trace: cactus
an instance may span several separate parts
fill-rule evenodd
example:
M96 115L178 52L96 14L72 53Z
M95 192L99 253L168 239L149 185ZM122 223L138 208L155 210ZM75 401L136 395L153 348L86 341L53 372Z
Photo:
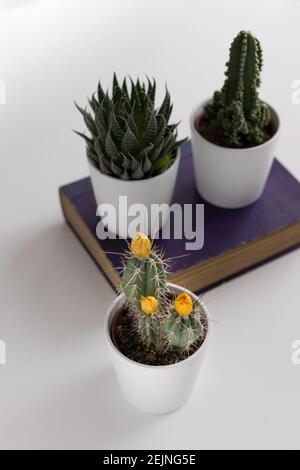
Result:
M196 340L200 337L202 330L200 312L197 306L193 306L192 300L188 294L182 293L175 299L171 313L169 318L164 321L163 328L168 341L172 346L183 349L188 350Z
M148 80L148 86L138 80L134 83L130 78L131 86L129 91L126 78L120 85L114 73L111 96L104 92L100 83L97 91L89 101L91 112L75 104L77 108L83 116L85 124L88 129L90 137L81 132L74 131L84 139L87 147L87 157L101 172L125 180L131 180L149 178L164 172L171 166L175 158L177 149L181 142L177 141L177 124L169 124L172 108L169 93L166 89L164 100L159 108L155 109L156 82Z
M166 289L166 276L164 264L156 253L151 253L146 259L141 259L136 256L134 256L128 260L126 267L123 274L123 290L130 303L135 306L140 304L141 296L152 296L159 300L163 296Z
M151 248L151 242L147 236L139 232L135 236L131 243L131 251L130 256L123 271L122 284L123 291L127 298L127 303L131 311L133 312L136 325L142 340L146 345L155 344L158 350L162 347L161 332L156 317L161 315L163 307L166 301L165 296L167 291L165 266L163 262L160 258ZM156 303L155 307L151 312L151 302L154 306L154 299Z
M200 317L200 313L188 294L182 293L172 302L172 293L168 290L165 264L159 255L152 249L150 239L142 233L137 233L131 243L130 253L123 271L122 284L123 291L127 299L127 304L131 312L137 330L143 343L147 346L153 345L158 351L168 347L178 348L182 350L188 350L191 346L200 336L202 332Z
M229 62L227 64L226 79L222 90L215 92L213 101L205 107L205 112L210 121L217 127L222 129L230 144L240 146L245 142L251 145L257 145L263 143L266 139L266 135L265 130L270 121L270 108L258 98L258 89L260 85L260 74L262 67L262 50L259 41L249 32L241 31L233 41L231 45Z

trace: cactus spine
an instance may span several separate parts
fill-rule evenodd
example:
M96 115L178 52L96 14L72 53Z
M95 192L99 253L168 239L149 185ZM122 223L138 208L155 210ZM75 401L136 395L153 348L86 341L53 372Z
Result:
M163 262L156 253L151 251L151 245L149 239L143 234L137 233L131 244L131 253L123 272L122 285L123 291L127 298L127 304L133 314L136 326L139 333L144 344L148 346L154 344L157 349L161 349L163 346L160 324L157 320L157 316L161 315L163 307L165 303L165 294L167 290L166 281L166 274ZM142 299L152 297L157 301L157 308L151 315L142 310Z
M152 250L150 240L143 233L137 233L131 244L131 251L126 263L123 273L122 284L123 291L127 299L127 304L132 314L134 323L143 343L148 347L152 345L157 350L168 347L187 349L200 337L202 331L199 311L188 294L182 293L172 302L170 293L167 284L166 268L160 256Z
M129 258L123 273L123 279L122 283L124 292L128 300L128 303L134 308L140 306L141 296L154 296L158 301L162 299L166 289L166 277L165 268L163 263L156 253L151 253L147 258L141 259L136 256Z
M221 91L215 92L212 103L208 104L205 109L206 114L211 121L218 127L222 129L230 144L239 146L244 142L254 145L261 144L266 139L265 134L265 129L270 121L270 108L258 98L258 89L260 85L260 74L263 62L262 57L262 50L259 41L249 32L241 31L233 41L231 45L229 62L227 63L226 78L224 85Z

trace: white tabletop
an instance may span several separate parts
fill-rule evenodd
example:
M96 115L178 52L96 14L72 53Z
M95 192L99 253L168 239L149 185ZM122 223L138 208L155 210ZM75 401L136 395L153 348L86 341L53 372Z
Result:
M188 116L192 107L222 85L224 68L231 39L241 29L250 29L258 36L264 49L265 63L261 95L279 110L282 120L282 136L277 155L300 179L299 131L300 105L292 104L292 83L300 77L299 28L300 0L150 0L0 0L0 80L6 84L6 105L0 105L1 276L0 339L6 343L7 363L0 366L0 448L194 449L245 448L300 448L300 366L292 365L292 341L300 339L299 274L300 250L296 251L209 292L205 297L214 322L214 329L200 381L190 402L178 412L164 416L152 416L137 411L123 400L109 361L103 338L103 315L115 295L63 220L57 193L58 186L88 174L83 144L70 128L82 129L81 117L74 107L73 100L85 105L86 96L93 92L100 76L105 86L109 85L114 69L121 75L126 74L156 76L161 96L167 81L174 103L174 119L182 119L181 136L188 135Z

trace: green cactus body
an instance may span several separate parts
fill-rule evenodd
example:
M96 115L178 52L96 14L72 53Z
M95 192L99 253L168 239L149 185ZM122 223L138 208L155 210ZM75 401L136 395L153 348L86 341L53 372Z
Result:
M164 320L163 326L164 332L168 341L173 347L188 350L191 346L201 335L202 328L199 316L193 312L187 317L181 317L174 311L168 319Z
M149 316L142 313L136 317L136 321L137 327L139 334L142 339L143 343L148 347L153 344L155 348L159 352L164 346L164 342L160 324L154 316Z
M155 108L156 83L149 80L147 86L138 80L134 83L130 78L131 86L129 91L125 78L121 86L118 82L116 75L114 75L111 96L103 91L100 82L97 91L89 101L91 113L75 104L77 108L81 113L90 136L74 131L86 140L87 154L89 159L101 172L121 179L130 180L148 178L164 172L172 165L180 142L176 141L177 137L177 124L169 124L172 108L168 90L159 109Z
M138 232L131 243L131 252L124 267L122 281L122 289L127 299L127 305L131 313L134 327L143 342L147 347L152 346L157 351L161 351L167 348L176 348L186 350L200 337L202 331L200 317L200 312L190 296L184 292L177 296L167 285L167 277L164 263L160 256L152 250L149 238Z
M231 45L229 62L227 64L226 79L222 90L215 92L212 103L208 104L205 109L206 114L211 121L218 127L222 129L229 142L234 145L239 146L245 142L254 145L261 144L266 138L265 130L270 121L270 108L258 98L258 89L260 85L260 74L262 67L262 51L259 41L249 32L241 31L233 41Z
M166 290L166 277L165 268L163 262L156 253L151 253L149 257L144 259L138 258L133 256L129 259L123 272L122 284L123 290L127 298L129 303L135 307L140 305L141 296L154 296L159 300L164 294Z
M142 341L149 347L152 343L158 351L163 347L163 341L161 337L160 323L157 319L157 314L147 315L141 310L140 301L142 296L154 296L160 304L164 304L164 296L167 290L166 283L166 277L165 268L163 262L156 253L151 253L149 257L143 259L133 256L128 260L123 273L122 283L123 291L126 295L128 304L130 308L134 313L135 324Z

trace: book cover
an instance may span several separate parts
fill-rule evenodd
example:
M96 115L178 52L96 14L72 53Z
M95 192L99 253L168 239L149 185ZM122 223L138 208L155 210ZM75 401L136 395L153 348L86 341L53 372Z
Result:
M156 247L163 249L166 259L171 260L169 280L189 288L193 292L204 290L282 254L300 245L300 184L279 161L275 160L263 195L259 201L248 207L235 210L221 209L206 203L199 195L195 186L190 142L186 142L182 148L182 154L173 201L180 204L204 204L204 247L199 251L186 251L186 239L155 240ZM122 265L121 253L128 247L126 241L117 239L98 240L96 236L96 227L100 219L96 215L96 204L93 193L90 178L83 179L66 185L60 188L60 197L65 218L114 288L118 287L120 280L120 269Z

